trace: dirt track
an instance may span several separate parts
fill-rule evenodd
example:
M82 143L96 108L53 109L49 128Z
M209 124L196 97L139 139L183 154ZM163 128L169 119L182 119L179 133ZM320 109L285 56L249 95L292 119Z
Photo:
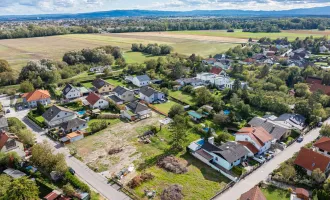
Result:
M133 33L121 33L118 35L129 36L135 36L154 37L174 38L179 39L185 39L192 40L213 42L224 43L246 43L247 41L247 39L232 38L228 37L206 36L199 35L179 34L173 34L169 32L137 32Z

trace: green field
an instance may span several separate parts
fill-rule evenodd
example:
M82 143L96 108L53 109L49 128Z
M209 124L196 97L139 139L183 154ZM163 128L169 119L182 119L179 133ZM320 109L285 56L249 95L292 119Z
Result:
M192 105L194 104L194 100L192 96L188 94L186 94L181 91L169 91L169 96L173 97L187 104Z
M223 30L219 31L180 31L170 32L171 34L190 35L212 36L223 37L236 38L240 38L249 39L247 38L259 39L263 37L268 37L272 39L282 38L287 36L289 40L293 40L297 38L297 37L302 38L304 38L312 35L314 37L321 37L330 33L325 32L317 31L304 32L300 33L299 31L293 32L281 31L283 32L277 33L260 33L242 32L242 30L235 30L235 32L227 32L226 30Z
M157 104L153 104L154 108L155 107L162 112L168 114L168 113L170 109L173 105L177 105L178 103L168 100L170 101L165 102L167 103Z
M152 59L156 59L162 56L154 56L146 54L144 54L140 52L134 52L128 51L124 53L124 57L126 61L126 63L142 63L147 60Z

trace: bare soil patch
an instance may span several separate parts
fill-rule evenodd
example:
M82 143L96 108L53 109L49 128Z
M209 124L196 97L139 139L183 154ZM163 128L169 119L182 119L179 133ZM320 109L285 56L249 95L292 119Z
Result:
M159 160L157 164L159 167L164 169L170 172L172 172L176 174L182 174L187 172L188 170L186 166L187 166L187 162L183 160L179 160L179 158L174 157L176 156L171 155L163 158Z
M121 33L117 35L135 36L152 37L163 37L167 38L184 39L202 41L214 42L221 43L246 43L247 41L246 39L242 39L229 37L213 36L194 35L184 34L173 34L170 32L137 32L133 33Z

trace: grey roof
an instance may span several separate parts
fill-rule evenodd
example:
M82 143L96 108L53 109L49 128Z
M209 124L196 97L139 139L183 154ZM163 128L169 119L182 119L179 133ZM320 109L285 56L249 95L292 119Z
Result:
M66 84L65 88L62 90L62 93L65 95L69 93L72 89L73 88L75 87L70 84Z
M139 75L141 76L136 76L136 78L140 81L150 81L151 80L148 75Z
M212 144L207 141L206 140L202 146L202 148L209 152L215 153L216 154L220 156L224 159L231 163L249 154L249 152L244 146L239 143L233 142L228 142L218 147Z
M87 123L86 120L80 119L81 118L76 118L74 119L73 119L69 121L63 123L59 126L62 128L66 131L70 130L71 129L75 129L73 128L79 127L79 126Z
M130 91L130 90L126 88L121 86L116 86L118 87L114 88L113 92L119 95L121 95L125 93L126 91Z
M145 105L141 103L137 102L132 102L126 105L134 114L138 114L140 112L147 110L149 110L149 108Z
M305 117L299 114L294 114L286 113L279 116L279 117L274 120L275 121L284 121L289 120L298 125L304 124L306 119Z
M118 103L118 102L122 102L124 101L117 96L115 95L110 95L109 98L115 102Z
M155 93L158 93L156 90L148 86L144 86L140 88L140 93L141 93L149 97Z
M0 116L0 129L3 128L8 127L8 122L6 117L2 116L1 118Z
M54 105L48 109L42 116L42 117L48 121L50 121L62 111L64 111L73 113L75 112L71 110L60 106Z
M182 79L178 79L177 81L181 81L185 83L185 84L189 84L203 82L199 79L195 78L180 78Z
M258 117L255 117L249 121L248 124L255 127L257 126L261 126L263 128L273 136L273 138L277 139L278 141L288 130L288 128L287 128L275 123L272 121L271 120Z
M93 86L98 89L102 88L104 85L110 85L110 83L109 83L104 80L100 78L96 79L92 82L92 84Z

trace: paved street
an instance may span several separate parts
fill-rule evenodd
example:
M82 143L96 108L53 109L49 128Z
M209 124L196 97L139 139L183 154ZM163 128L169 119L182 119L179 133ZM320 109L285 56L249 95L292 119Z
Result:
M64 147L59 143L54 141L47 137L44 133L45 131L41 129L37 126L32 123L26 117L29 110L25 110L16 112L12 108L10 113L6 114L6 117L16 117L22 120L23 124L24 122L30 130L35 133L37 142L39 143L44 141L44 140L48 141L51 146L54 147L54 153L64 153L66 156L66 161L68 165L75 170L77 176L89 185L96 191L106 198L110 200L126 200L131 199L123 193L115 189L108 184L107 183L107 179L91 170L83 163L70 155L68 148ZM8 103L8 99L0 96L0 102L6 101L6 106Z
M244 179L242 180L224 193L216 198L214 199L219 200L230 200L239 199L240 195L245 192L249 190L254 186L260 182L267 179L268 175L274 170L279 167L280 164L286 160L290 158L297 152L306 144L314 140L319 136L319 132L320 128L315 128L317 129L314 129L304 136L304 138L303 142L299 143L295 143L280 153L271 160L255 171ZM328 124L330 120L328 118L327 122Z

